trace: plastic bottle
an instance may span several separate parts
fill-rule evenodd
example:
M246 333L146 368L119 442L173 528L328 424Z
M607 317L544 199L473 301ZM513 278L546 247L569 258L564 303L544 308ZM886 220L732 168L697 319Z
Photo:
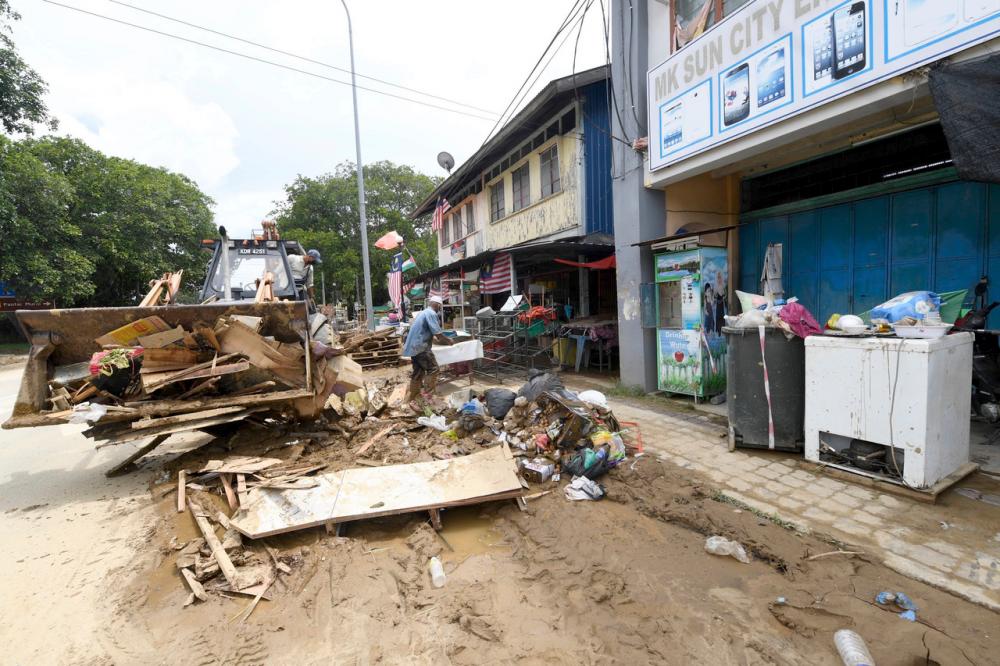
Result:
M875 663L864 641L861 636L852 630L842 629L834 633L834 642L838 652L845 666L874 666Z
M444 586L446 582L446 575L441 561L437 556L430 558L429 567L432 584L435 588L440 588Z

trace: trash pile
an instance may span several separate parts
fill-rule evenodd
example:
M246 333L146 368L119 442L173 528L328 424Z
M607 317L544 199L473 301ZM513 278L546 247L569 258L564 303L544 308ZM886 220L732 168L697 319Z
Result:
M159 316L144 317L109 332L94 341L102 350L93 354L89 361L56 367L48 380L53 413L72 422L93 424L84 434L112 445L150 437L157 443L174 433L210 428L241 421L315 419L333 390L347 392L363 385L362 369L340 350L314 340L307 349L300 332L276 326L279 335L272 334L264 317L231 314L218 317L213 323L170 326Z
M372 332L365 330L341 336L340 344L346 353L364 369L374 369L397 366L401 360L402 348L402 338L397 335L395 328L389 328L378 331Z
M789 340L794 336L804 338L822 333L822 329L809 310L794 297L786 299L780 298L767 299L763 296L736 290L736 293L741 305L742 315L725 317L727 326L737 328L778 328L784 331Z

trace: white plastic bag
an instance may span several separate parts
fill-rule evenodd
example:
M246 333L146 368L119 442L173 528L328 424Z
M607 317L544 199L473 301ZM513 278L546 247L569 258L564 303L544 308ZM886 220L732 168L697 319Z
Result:
M594 390L585 390L587 391L580 392L577 397L583 402L595 407L599 407L603 409L608 409L607 397L601 392Z
M417 423L421 425L433 428L442 432L449 430L446 419L443 415L435 415L431 417L422 416L417 419Z
M705 550L712 554L724 556L730 556L745 564L749 564L751 560L743 546L737 542L733 541L721 536L711 536L706 539L705 546Z
M68 422L78 424L92 423L100 420L107 412L106 406L100 404L85 402L74 407L73 414L69 417Z

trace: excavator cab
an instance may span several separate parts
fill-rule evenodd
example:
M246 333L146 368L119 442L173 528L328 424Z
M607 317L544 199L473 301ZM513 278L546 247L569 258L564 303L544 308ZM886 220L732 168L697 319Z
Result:
M294 280L288 261L288 254L306 254L298 241L223 238L204 242L205 246L213 248L213 255L209 264L201 294L201 301L214 300L225 302L254 301L257 297L261 280L266 274L271 276L271 290L276 300L308 300L305 288ZM227 281L229 285L228 293L226 287Z

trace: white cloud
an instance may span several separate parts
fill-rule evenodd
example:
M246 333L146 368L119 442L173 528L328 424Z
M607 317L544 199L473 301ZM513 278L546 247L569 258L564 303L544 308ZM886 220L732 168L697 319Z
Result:
M207 190L217 187L240 163L236 150L239 133L231 117L215 102L198 103L174 84L153 78L144 79L98 72L84 79L68 73L51 71L47 73L51 89L50 108L61 124L60 133L76 136L102 152L135 160L186 174Z
M217 196L217 204L215 210L215 221L217 225L225 226L228 234L233 237L246 237L252 229L261 229L261 220L268 219L268 214L275 206L274 202L284 198L284 191L279 189L272 191L243 191L227 192Z

